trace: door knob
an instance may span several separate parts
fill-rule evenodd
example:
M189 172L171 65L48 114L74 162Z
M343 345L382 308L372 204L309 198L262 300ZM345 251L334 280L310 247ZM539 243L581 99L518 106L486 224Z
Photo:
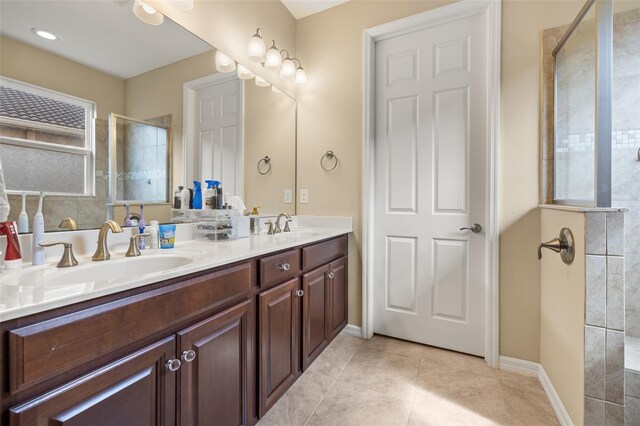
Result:
M541 243L538 248L538 259L542 259L542 249L545 248L560 254L562 260L565 264L569 265L573 262L575 253L575 245L573 235L570 229L566 227L561 229L558 239L557 237L545 243Z
M469 227L464 227L460 228L461 232L463 230L469 230L474 233L480 233L482 230L483 229L481 225L476 223Z
M171 359L167 361L166 366L170 371L174 372L178 370L181 366L181 363L179 359Z
M196 352L193 350L186 350L188 351L184 351L181 356L182 360L188 363L192 362L196 357Z
M296 290L295 293L296 296L301 297L304 295L304 291L302 290Z

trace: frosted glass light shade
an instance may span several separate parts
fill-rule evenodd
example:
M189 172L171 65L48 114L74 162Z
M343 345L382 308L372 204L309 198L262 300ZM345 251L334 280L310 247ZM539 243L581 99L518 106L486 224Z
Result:
M266 60L266 46L262 38L259 33L261 29L258 29L256 33L250 39L248 43L247 51L248 57L252 60L258 61L262 63Z
M236 65L235 61L220 51L218 50L215 55L216 69L220 72L231 72L236 70Z
M301 67L300 67L296 70L295 77L295 83L296 85L301 86L307 83L307 75L305 70Z
M272 85L271 88L274 93L283 93L282 91L275 86Z
M294 63L291 59L287 57L282 63L282 67L280 73L280 77L283 79L288 80L292 80L295 78L296 74L296 68Z
M258 86L262 87L266 87L270 86L270 83L269 83L265 80L262 78L258 76L256 76L255 79L255 84Z
M237 64L237 73L239 78L244 80L251 79L255 77L255 74L242 65L241 64Z
M137 18L146 23L152 25L161 25L164 21L164 15L158 12L153 8L151 6L147 5L140 0L135 0L133 8L133 12Z
M280 52L276 46L274 41L272 46L267 50L266 54L265 67L272 69L279 69L282 64L282 58Z

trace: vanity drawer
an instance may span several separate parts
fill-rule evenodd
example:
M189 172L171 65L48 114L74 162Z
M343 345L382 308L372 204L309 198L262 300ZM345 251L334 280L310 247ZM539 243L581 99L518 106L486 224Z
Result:
M330 262L348 254L348 240L347 235L302 248L302 267L303 271L306 271Z
M9 331L10 391L14 393L93 361L103 360L112 352L174 327L185 321L233 301L250 295L253 280L252 261L205 274L160 288L52 319Z
M300 272L300 254L298 248L271 256L265 257L260 260L260 287L266 287L278 283L295 276Z

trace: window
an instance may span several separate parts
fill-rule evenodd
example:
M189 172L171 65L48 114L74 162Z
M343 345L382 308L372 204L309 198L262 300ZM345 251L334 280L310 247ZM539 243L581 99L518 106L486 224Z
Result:
M20 192L35 193L42 191L52 195L94 195L95 165L94 155L95 151L94 134L95 103L64 94L6 78L0 76L0 154L7 192L12 193Z

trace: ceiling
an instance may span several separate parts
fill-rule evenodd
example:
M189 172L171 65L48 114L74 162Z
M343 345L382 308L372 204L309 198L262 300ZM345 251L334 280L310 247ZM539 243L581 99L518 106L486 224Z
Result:
M99 70L122 79L126 79L212 49L212 47L166 17L163 24L156 26L145 24L135 17L132 10L134 0L55 1L1 0L0 5L0 34L4 35ZM33 27L47 30L60 36L61 40L51 41L40 38L31 32Z
M350 0L280 0L297 20L313 14L326 10L344 3Z

